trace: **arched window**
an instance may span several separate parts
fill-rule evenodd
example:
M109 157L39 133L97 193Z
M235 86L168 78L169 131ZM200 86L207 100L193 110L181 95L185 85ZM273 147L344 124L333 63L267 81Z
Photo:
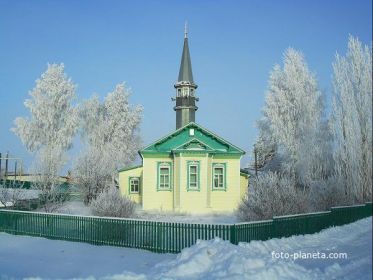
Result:
M183 95L184 97L188 97L189 95L189 88L185 87L184 90Z
M192 87L190 90L190 96L193 97L194 97L194 90Z

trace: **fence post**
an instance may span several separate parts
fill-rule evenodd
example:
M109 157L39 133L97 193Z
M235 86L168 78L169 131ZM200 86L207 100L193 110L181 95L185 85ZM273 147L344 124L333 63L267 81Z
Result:
M368 217L372 215L372 207L373 203L371 202L366 202L365 205L366 213L366 217Z
M275 216L273 217L272 218L272 229L271 238L277 238L280 236L278 236L280 231L278 227L279 224Z
M236 232L236 226L237 225L233 224L229 226L230 228L230 242L235 245L239 244L237 243Z
M16 216L17 216L17 217L15 217L14 222L14 234L17 235L18 234L18 216L17 214L13 215Z

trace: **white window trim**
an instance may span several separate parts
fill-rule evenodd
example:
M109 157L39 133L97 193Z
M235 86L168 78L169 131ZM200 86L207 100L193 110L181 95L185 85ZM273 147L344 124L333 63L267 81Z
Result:
M158 180L159 184L159 189L163 189L162 190L166 189L170 189L171 185L171 172L170 172L171 170L169 165L159 165L159 169L158 172L159 176ZM162 186L161 183L161 176L168 176L168 179L167 186ZM161 169L163 168L168 169L168 174L161 174ZM164 184L166 184L165 182Z
M136 177L132 178L130 180L130 193L132 194L136 194L140 193L140 178ZM138 190L137 191L133 191L132 189L132 185L134 181L137 181L137 186Z
M188 176L189 174L188 183L188 189L194 190L198 190L199 186L198 184L199 184L198 180L199 174L199 165L195 163L190 163L188 166ZM195 172L196 177L195 186L191 186L191 177L192 173L191 171L191 167L196 167L196 174Z
M183 89L183 97L188 97L189 95L189 89L190 88L186 87L184 88Z
M225 177L225 165L221 164L217 164L213 166L213 189L220 190L224 190L226 189L225 182L226 178ZM215 169L220 168L221 168L222 170L221 179L222 177L221 188L219 185L220 185L220 181L218 181L218 186L216 188L215 183L215 175L216 177Z

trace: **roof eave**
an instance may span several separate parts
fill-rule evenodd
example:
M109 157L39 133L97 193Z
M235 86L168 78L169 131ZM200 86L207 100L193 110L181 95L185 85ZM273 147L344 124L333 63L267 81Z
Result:
M122 172L138 168L143 167L143 164L139 165L136 165L129 167L118 169L117 172Z
M237 150L237 154L241 154L244 155L245 153L245 151L234 145L228 141L222 138L209 130L194 122L191 122L189 123L167 135L153 142L141 150L140 149L139 153L143 153L146 152L146 148L147 149L155 145L155 144L164 142L164 141L188 127L191 126L195 126L205 131L214 137L222 142L227 144ZM230 153L234 153L232 152L227 152Z

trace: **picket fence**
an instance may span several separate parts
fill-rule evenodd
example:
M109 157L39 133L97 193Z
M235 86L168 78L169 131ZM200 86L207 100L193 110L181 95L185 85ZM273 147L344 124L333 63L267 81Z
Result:
M164 253L178 253L184 248L195 244L198 239L208 240L217 237L228 240L233 244L255 240L264 240L275 238L287 237L292 235L311 234L332 226L337 226L353 222L372 215L372 202L364 204L351 206L334 207L329 211L277 217L270 220L254 222L231 224L197 224L150 221L130 219L110 218L56 214L50 214L24 211L0 210L0 232L5 232L10 234L36 236L53 239L84 242L99 245L107 245L137 248Z

